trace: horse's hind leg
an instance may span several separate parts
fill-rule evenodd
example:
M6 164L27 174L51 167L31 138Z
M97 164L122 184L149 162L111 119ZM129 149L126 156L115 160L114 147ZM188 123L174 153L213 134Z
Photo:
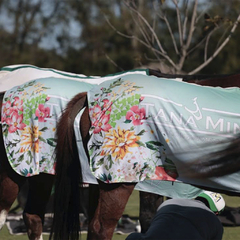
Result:
M42 239L42 231L43 227L45 210L49 199L51 195L52 188L54 180L54 175L47 174L41 173L41 174L31 177L29 177L29 189L27 201L23 214L23 218L28 230L28 236L30 240L37 240Z
M11 179L7 173L2 171L0 173L0 229L2 228L5 223L7 215L12 205L17 197L19 190L19 185Z
M5 150L2 137L1 126L0 129L0 229L2 228L6 220L7 215L19 192L21 185L25 182L25 178L19 175L13 170L8 161Z
M107 240L111 239L115 228L119 220L122 215L128 200L136 184L107 184L100 182L99 185L99 196L98 205L93 218L90 222L88 232L88 239L96 239Z
M141 232L144 233L147 231L153 218L156 213L158 206L164 201L163 196L158 195L156 194L145 192L140 192L140 210L139 219L141 227Z

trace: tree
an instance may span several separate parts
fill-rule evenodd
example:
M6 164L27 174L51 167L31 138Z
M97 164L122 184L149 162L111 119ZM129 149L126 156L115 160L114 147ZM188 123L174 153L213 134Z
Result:
M240 2L236 0L228 0L211 1L183 0L179 1L175 0L113 0L109 1L103 0L79 0L69 1L53 0L49 1L41 0L0 0L0 36L1 40L0 51L1 57L0 66L19 63L27 63L45 67L57 68L62 70L90 75L104 75L120 71L143 67L157 68L165 72L179 72L194 73L198 71L205 73L228 73L238 70L238 56L240 52L238 46L240 31L238 27Z
M0 9L2 17L2 21L0 23L0 29L1 45L0 50L2 58L0 62L2 66L10 64L21 63L28 63L43 66L47 64L46 59L50 62L55 63L53 59L57 57L56 51L50 49L47 51L41 47L42 42L47 35L49 40L51 37L51 33L56 34L55 30L57 25L58 26L68 21L64 17L66 12L64 7L66 6L59 0L52 0L51 2L42 0L28 1L30 0L1 0ZM51 41L48 45L52 45Z
M127 11L129 11L132 17L132 32L127 34L121 31L114 25L109 17L106 17L107 22L116 33L135 42L145 46L145 51L148 59L152 58L152 61L164 62L172 72L177 73L184 71L193 74L200 71L210 63L222 50L227 44L237 28L240 18L240 13L231 11L233 9L225 6L233 6L239 5L237 1L230 1L223 6L224 12L218 8L219 2L203 2L199 5L198 0L190 1L179 1L175 0L169 1L145 1L125 0L124 3ZM201 62L199 62L200 50L201 52ZM233 22L228 15L235 19ZM222 6L224 1L220 1Z

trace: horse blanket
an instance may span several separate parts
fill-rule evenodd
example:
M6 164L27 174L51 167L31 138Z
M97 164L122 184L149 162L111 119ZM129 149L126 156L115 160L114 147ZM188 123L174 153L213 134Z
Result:
M240 88L225 89L217 87L206 87L173 80L161 79L151 76L145 76L136 74L105 82L89 90L88 99L92 124L90 131L90 140L88 145L90 157L90 167L93 174L96 178L106 183L127 182L141 182L147 180L181 181L197 185L240 192L239 173L232 174L224 177L199 180L188 179L184 167L184 163L201 158L205 154L216 149L215 143L230 138L240 130L240 110L237 103L240 99Z
M56 140L55 134L56 124L59 116L69 100L77 93L82 91L86 91L94 86L90 84L99 84L108 80L123 77L126 75L138 74L147 75L148 71L144 69L118 73L101 77L87 77L84 75L59 71L55 69L37 68L39 67L28 65L13 65L1 69L0 74L0 91L9 90L5 93L2 111L2 123L3 135L8 158L11 165L18 174L28 177L33 176L42 172L51 174L55 174L55 156L54 152ZM143 182L139 182L136 187L137 190L151 192L171 197L176 197L195 198L202 190L186 184L176 182L174 183L161 181L161 185L154 181L148 180ZM82 145L82 141L79 129L79 123L81 114L80 112L75 121L74 127L76 136L83 173L83 178L86 183L97 183L96 179L90 170L87 156Z
M56 144L56 139L55 134L57 122L68 101L76 94L81 91L87 91L92 88L93 84L58 78L45 78L34 80L13 88L5 93L2 109L2 124L3 136L6 152L11 166L18 174L29 177L38 174L41 172L52 174L56 173L54 166L55 161L54 152Z
M44 69L33 66L25 65L19 65L15 66L10 66L2 68L0 72L0 81L1 91L7 89L11 86L15 86L4 93L3 104L1 111L1 118L4 142L7 155L10 164L15 171L19 174L26 177L32 176L42 172L51 174L55 174L55 156L54 152L56 144L56 138L55 133L57 121L69 100L78 93L87 91L93 87L93 84L99 83L119 76L136 73L143 74L147 74L147 70L136 70L118 73L114 75L109 75L102 77L87 77L84 75L79 75L60 71L53 69ZM75 125L79 126L78 121Z

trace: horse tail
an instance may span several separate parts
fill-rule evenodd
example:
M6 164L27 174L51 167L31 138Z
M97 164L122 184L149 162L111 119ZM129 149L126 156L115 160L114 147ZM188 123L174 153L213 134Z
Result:
M69 102L60 119L57 126L57 134L56 157L56 179L55 183L54 206L53 212L54 216L50 237L50 239L59 240L67 240L69 239L74 240L79 238L80 224L79 220L80 200L79 202L80 196L79 183L82 182L82 175L80 163L78 156L76 141L74 131L74 122L75 118L79 112L86 104L87 94L85 92L77 95Z
M219 150L201 157L201 160L197 160L192 163L191 162L190 169L191 177L200 178L217 177L226 175L240 171L240 134L238 134L232 139L230 143L229 144L229 139L228 141L220 142L219 144L225 143L227 146L221 150Z

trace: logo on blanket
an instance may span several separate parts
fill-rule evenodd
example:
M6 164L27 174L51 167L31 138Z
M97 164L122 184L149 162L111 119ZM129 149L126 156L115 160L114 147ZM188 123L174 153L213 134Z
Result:
M157 99L162 101L162 103L169 103L173 105L174 109L169 111L165 108L164 104L160 107L158 112L154 117L154 122L161 124L167 124L172 127L184 129L188 132L188 130L195 131L199 130L201 132L205 130L207 134L208 133L220 132L225 133L235 133L233 134L239 133L240 127L238 123L226 120L228 116L233 117L240 116L240 113L234 113L215 109L211 109L204 107L200 108L197 101L197 97L192 100L195 106L196 110L191 110L182 104L171 101L167 99L161 98L157 96L147 95L142 95L151 99ZM146 109L146 113L151 112L151 107L156 108L155 104L145 103L141 103ZM216 119L216 113L220 115Z

